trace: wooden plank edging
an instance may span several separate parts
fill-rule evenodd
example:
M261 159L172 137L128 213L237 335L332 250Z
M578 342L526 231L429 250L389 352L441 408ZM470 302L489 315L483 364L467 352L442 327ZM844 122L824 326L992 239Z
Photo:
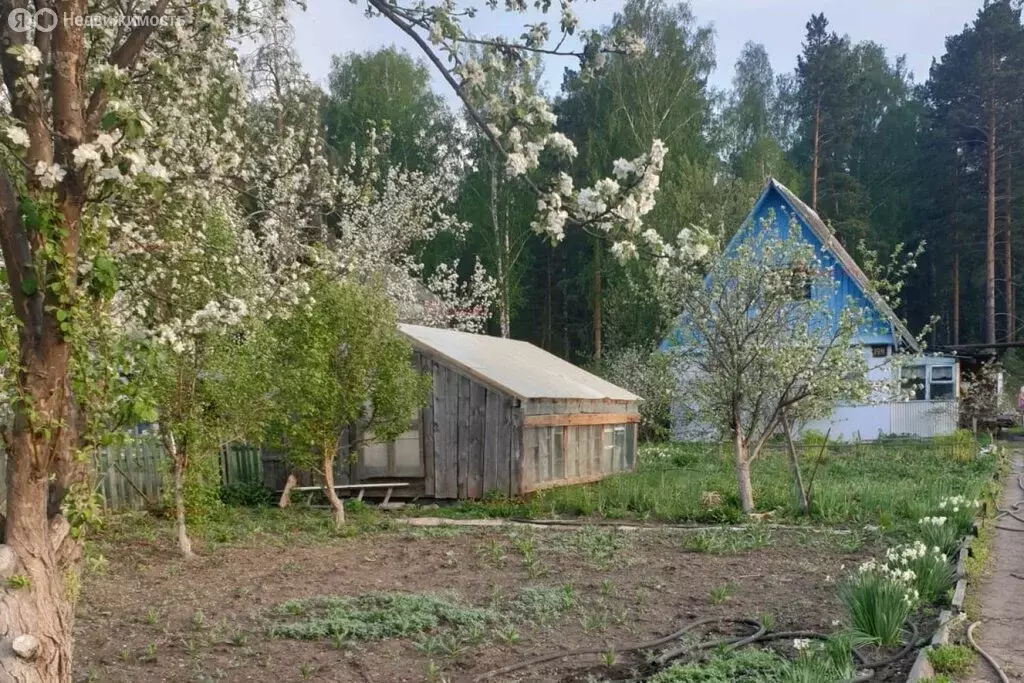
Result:
M941 611L939 615L939 624L930 641L929 645L920 649L907 678L907 683L916 683L934 676L935 672L928 658L928 651L933 648L942 646L949 642L949 627L955 622L964 617L963 604L966 594L967 581L965 564L972 536L968 535L961 540L956 569L956 574L958 578L951 603L951 609Z

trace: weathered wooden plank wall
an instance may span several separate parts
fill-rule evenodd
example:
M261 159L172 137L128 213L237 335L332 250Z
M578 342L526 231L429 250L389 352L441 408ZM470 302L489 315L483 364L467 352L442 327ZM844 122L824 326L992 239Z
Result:
M432 495L437 498L479 498L494 491L503 495L517 495L522 465L522 419L517 400L447 365L424 355L423 359L433 380L432 398L424 413L424 457L428 472L433 472ZM426 494L431 496L431 481L426 483Z

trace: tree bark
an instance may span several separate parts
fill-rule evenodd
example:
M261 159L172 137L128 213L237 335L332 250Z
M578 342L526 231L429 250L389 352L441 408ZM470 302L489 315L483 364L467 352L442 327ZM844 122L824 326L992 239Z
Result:
M321 465L323 469L326 496L332 509L335 525L339 528L345 525L345 513L344 506L335 489L333 465L337 449L337 443L331 443L324 446Z
M812 145L811 195L811 208L817 212L818 191L820 156L820 135L821 113L820 95L815 102L813 122Z
M161 426L165 448L172 460L173 500L175 511L175 529L179 547L179 551L183 558L190 559L194 557L191 541L187 532L187 527L184 488L184 479L187 467L187 454L178 450L173 434L170 430Z
M986 254L985 277L986 337L986 343L994 344L996 340L995 271L996 200L996 115L993 96L990 100L988 116L988 133L987 150L988 154L987 205Z
M73 428L67 419L67 394L68 349L58 335L33 338L33 331L21 329L21 362L24 369L17 382L29 401L16 403L12 429L4 438L7 455L7 502L3 544L0 550L0 680L35 683L70 682L75 593L68 588L77 586L82 543L69 534L70 526L60 513L48 517L49 473L58 462L71 461L71 441L62 431ZM21 655L11 648L17 638Z
M499 216L499 188L497 167L498 163L492 153L490 164L490 189L489 206L495 242L497 277L499 289L499 319L501 336L508 339L510 335L509 296L509 287L506 261L509 253L507 223L504 231Z
M593 296L593 329L594 359L599 361L602 356L602 251L603 245L600 239L594 238L594 266L593 285L594 289Z
M297 480L294 474L289 473L287 478L286 483L278 504L279 508L283 509L288 507L290 504L290 494L292 490L297 484Z
M959 221L959 157L954 162L953 196L954 202L952 216L952 239L953 253L952 276L952 313L951 317L952 333L952 345L959 345L960 319L960 268L958 227Z
M737 419L734 429L734 455L741 506L744 513L751 515L755 510L752 485L750 477L750 462L745 441L739 421Z
M806 490L803 481L798 456L793 439L792 431L792 427L787 415L783 413L781 422L786 439L791 471L793 478L794 488L798 505L802 514L809 515L809 503Z
M1006 341L1012 343L1015 339L1015 317L1013 285L1012 238L1012 206L1013 202L1012 185L1012 155L1007 154L1006 199L1004 234L1005 243L1004 252L1004 303L1006 314Z

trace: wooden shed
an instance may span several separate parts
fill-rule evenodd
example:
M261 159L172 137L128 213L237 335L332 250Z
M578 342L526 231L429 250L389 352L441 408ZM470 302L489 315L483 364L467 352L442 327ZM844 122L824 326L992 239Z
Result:
M415 417L411 429L394 442L363 444L344 479L352 483L402 481L412 484L401 495L420 495L442 499L475 498L494 493L515 496L553 486L594 481L613 473L634 470L636 459L639 397L526 342L428 327L399 325L414 347L413 364L432 378L431 399Z

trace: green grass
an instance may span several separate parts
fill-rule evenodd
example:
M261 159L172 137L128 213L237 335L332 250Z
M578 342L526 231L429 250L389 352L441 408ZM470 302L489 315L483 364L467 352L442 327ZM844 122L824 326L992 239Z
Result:
M869 445L829 447L831 452L814 474L811 520L832 525L868 525L886 528L916 526L920 518L931 513L944 496L958 495L979 499L998 467L996 456L981 456L966 462L955 459L951 448L942 442L892 439ZM519 514L599 516L618 518L631 516L673 522L733 522L742 520L734 468L728 451L704 444L663 444L642 447L637 472L610 477L590 485L556 488L541 493ZM752 464L752 478L758 510L775 511L777 520L801 518L793 500L792 485L786 456L780 450L770 450ZM817 451L812 449L804 458L804 480L810 477ZM710 507L702 502L704 492L718 493L722 503Z
M944 645L927 650L927 657L937 674L945 674L953 676L962 676L968 674L972 669L975 657L974 652L970 647L962 645Z

